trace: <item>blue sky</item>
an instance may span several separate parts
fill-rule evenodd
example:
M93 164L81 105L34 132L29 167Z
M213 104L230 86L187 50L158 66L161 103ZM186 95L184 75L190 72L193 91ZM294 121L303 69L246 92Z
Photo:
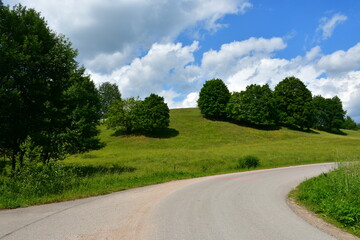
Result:
M285 77L293 75L301 79L316 96L320 94L326 97L339 96L350 116L360 123L360 63L360 0L271 0L90 0L67 0L59 1L37 0L5 0L3 3L12 5L19 3L40 11L52 29L59 33L65 34L79 51L78 61L84 65L96 84L108 81L118 84L123 97L138 96L144 98L153 92L164 96L170 107L195 107L199 90L205 81L212 78L222 78L231 91L240 91L250 84L269 84L272 88Z

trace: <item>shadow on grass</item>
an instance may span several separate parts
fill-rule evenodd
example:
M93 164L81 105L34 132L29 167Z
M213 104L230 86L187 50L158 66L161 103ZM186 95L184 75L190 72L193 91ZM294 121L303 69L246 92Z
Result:
M164 129L158 129L151 132L137 132L129 133L122 130L118 130L111 135L112 136L145 136L151 138L159 138L163 139L167 138L171 138L175 137L179 135L179 131L175 129L171 128L168 128Z
M127 172L132 172L136 171L136 168L132 167L128 167L124 166L113 165L112 167L96 166L80 166L70 167L68 168L73 168L77 176L82 177L87 177L99 174L119 174Z
M236 125L241 126L252 128L259 130L271 131L280 130L281 128L280 126L274 125L259 125L246 122L233 120L229 120L224 122L229 122Z

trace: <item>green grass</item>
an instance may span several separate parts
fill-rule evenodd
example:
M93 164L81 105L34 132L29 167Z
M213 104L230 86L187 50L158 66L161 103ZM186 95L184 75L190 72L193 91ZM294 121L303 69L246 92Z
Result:
M0 195L0 208L17 207L56 201L60 201L108 193L115 191L173 180L239 171L238 167L240 159L249 155L257 157L260 161L260 168L268 168L313 163L355 160L360 160L360 131L348 131L344 130L347 135L337 135L319 131L312 133L301 132L283 128L279 130L261 130L237 125L232 123L208 120L203 118L198 109L178 109L171 110L170 129L148 136L135 135L129 136L118 134L113 130L101 126L101 140L107 145L102 149L81 154L71 156L62 162L65 166L75 165L79 173L75 183L73 187L58 194L52 194L35 197L17 195L12 198L17 200L5 200Z
M325 173L317 177L308 180L300 184L290 195L299 203L305 206L312 211L316 213L327 221L359 237L360 237L360 167L360 163L354 164L341 164L339 168L329 173Z

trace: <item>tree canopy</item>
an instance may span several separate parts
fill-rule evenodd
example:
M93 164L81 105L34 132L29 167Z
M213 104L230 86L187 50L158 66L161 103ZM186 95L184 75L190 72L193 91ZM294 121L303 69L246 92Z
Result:
M102 118L106 118L106 114L107 114L112 103L116 101L117 100L121 100L121 95L118 86L109 82L104 82L99 86L98 91L100 96L101 102L101 110Z
M132 97L127 99L115 101L110 107L107 120L106 118L106 125L111 128L116 128L123 129L126 133L143 132L150 132L154 131L158 129L163 129L168 127L170 120L169 109L163 98L155 94L151 94L150 96L145 98L143 101Z
M64 36L58 35L49 28L45 20L34 10L18 5L11 9L7 6L0 6L0 125L0 148L6 150L12 159L12 165L14 170L17 154L21 162L23 153L20 148L21 143L29 136L35 144L42 147L41 159L46 162L52 159L58 159L62 154L71 152L82 151L98 143L96 126L99 120L100 104L99 98L93 82L84 73L84 69L78 66L76 61L77 51L72 49L71 44Z
M205 83L201 89L199 94L199 98L197 102L202 114L207 118L216 119L222 119L226 118L226 106L231 96L231 95L227 87L221 79L213 79L205 82Z
M228 117L235 120L242 121L253 124L258 125L275 125L276 123L277 112L274 101L273 97L272 92L268 84L262 86L254 84L247 86L246 91L236 92L232 93L232 95L227 106Z
M344 121L344 116L346 112L343 109L341 100L336 96L332 98L325 98L321 96L316 96L313 98L314 114L314 122L313 127L317 129L334 132L337 132L341 128Z
M288 77L278 83L274 90L274 94L275 100L279 113L279 117L280 123L288 126L297 127L301 129L306 128L310 128L312 125L313 108L312 103L312 95L303 82L297 78L293 77Z

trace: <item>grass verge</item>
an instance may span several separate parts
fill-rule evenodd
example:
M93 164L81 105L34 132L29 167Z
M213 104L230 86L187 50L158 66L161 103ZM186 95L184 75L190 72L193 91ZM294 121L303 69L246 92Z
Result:
M337 135L319 131L307 132L294 131L286 128L267 130L251 128L227 122L206 120L202 117L198 109L177 109L170 112L170 127L163 131L148 135L124 135L101 125L100 139L107 145L102 149L81 154L70 156L60 163L66 168L75 168L71 184L59 191L41 192L35 195L30 192L31 187L21 185L17 187L18 191L6 187L7 178L1 172L9 172L9 162L0 169L0 192L5 194L0 194L0 208L12 208L58 201L69 200L108 193L121 190L174 180L218 174L242 171L240 162L247 156L252 156L259 160L260 165L256 169L270 168L313 163L344 161L360 161L360 131L343 131L348 135Z
M344 163L339 165L339 168L329 173L324 173L317 177L308 180L301 183L295 190L290 193L290 196L295 199L297 203L304 206L325 220L340 228L357 236L360 237L360 199L359 195L360 191L360 163L356 163L346 164Z

